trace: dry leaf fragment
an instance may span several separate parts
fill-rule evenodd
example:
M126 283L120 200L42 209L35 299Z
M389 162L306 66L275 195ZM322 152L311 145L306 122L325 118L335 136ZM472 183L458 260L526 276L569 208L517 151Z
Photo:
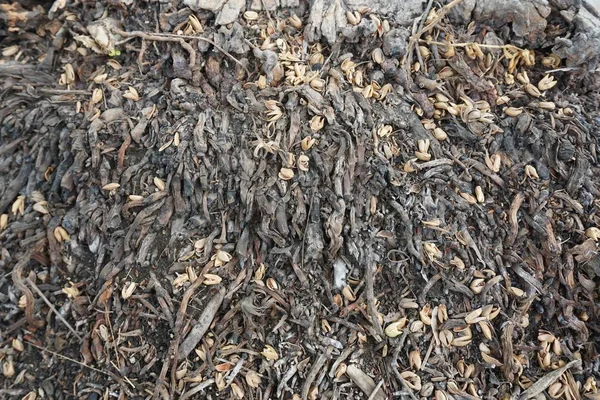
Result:
M279 356L275 349L270 345L266 344L261 354L267 359L270 360L275 361L279 359Z

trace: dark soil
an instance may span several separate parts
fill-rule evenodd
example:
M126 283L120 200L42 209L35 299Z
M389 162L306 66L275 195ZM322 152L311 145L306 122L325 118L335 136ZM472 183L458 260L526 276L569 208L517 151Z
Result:
M465 12L455 1L443 8L430 1L415 22L366 10L338 9L342 24L326 11L316 24L313 8L303 2L256 13L235 0L213 11L189 1L102 0L47 3L0 3L0 331L0 398L321 399L528 399L533 398L598 399L600 240L598 143L600 128L599 76L595 65L572 63L572 52L559 49L569 37L579 43L572 17L580 11L578 2L538 6L535 16L524 1L511 20L477 19L484 11ZM527 36L520 33L524 16L536 23Z

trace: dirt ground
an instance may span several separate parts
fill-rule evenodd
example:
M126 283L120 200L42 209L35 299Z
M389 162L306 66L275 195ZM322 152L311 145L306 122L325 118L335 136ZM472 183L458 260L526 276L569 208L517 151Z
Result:
M599 253L600 28L598 10L585 1L420 1L256 0L50 0L0 3L0 398L35 399L469 399L600 399Z

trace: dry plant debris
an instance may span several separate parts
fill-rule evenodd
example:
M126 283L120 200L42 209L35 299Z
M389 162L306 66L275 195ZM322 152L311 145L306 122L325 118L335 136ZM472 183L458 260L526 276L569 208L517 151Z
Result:
M49 9L32 1L0 5L0 82L0 360L3 377L0 396L17 398L288 399L600 399L598 384L600 240L598 142L600 103L595 30L581 32L595 17L585 2L522 2L510 13L503 2L457 0L417 5L421 14L407 25L394 16L400 5L385 2L299 1L188 0L163 3L134 0L75 2L57 0ZM578 45L589 54L588 62L574 53ZM406 1L406 15L414 15L415 3Z

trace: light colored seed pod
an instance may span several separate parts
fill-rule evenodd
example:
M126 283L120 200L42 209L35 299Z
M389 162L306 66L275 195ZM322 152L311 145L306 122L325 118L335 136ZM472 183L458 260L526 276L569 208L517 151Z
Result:
M556 106L554 102L546 101L540 101L542 102L538 102L537 105L540 109L549 110L555 110L556 108Z
M535 167L534 167L530 165L526 165L525 168L525 173L530 179L537 180L540 178Z
M554 87L554 86L559 82L554 79L554 77L548 74L538 82L538 86L539 90L543 91L548 90Z
M444 323L448 320L449 316L448 314L447 307L445 304L440 304L438 307L438 314L437 312L438 321L443 324Z
M314 53L310 55L308 60L310 65L323 64L324 60L324 55L321 53Z
M7 378L11 378L15 375L15 371L14 364L12 359L7 359L9 360L4 361L2 365L2 371L3 375Z
M261 353L267 360L270 360L275 361L279 359L279 356L276 350L270 345L266 345Z
M409 329L411 333L413 333L422 332L424 328L424 324L422 321L418 320L411 322Z
M435 391L434 400L448 400L448 398L446 394L441 390L437 390Z
M309 150L315 143L316 141L316 139L315 139L310 136L306 136L306 137L302 139L301 144L301 148L305 151Z
M449 66L445 66L438 72L437 77L442 80L449 78L456 75L456 71L450 67Z
M453 266L454 266L460 270L464 270L466 267L465 263L464 262L460 257L456 256L454 256L452 260L448 263Z
M559 67L561 62L561 58L556 54L553 53L548 56L544 57L541 62L543 66L555 69Z
M295 14L294 14L288 18L288 22L295 28L297 29L301 29L303 25L302 20Z
M317 78L310 81L310 86L314 89L318 91L322 91L323 90L325 86L325 82L323 79Z
M523 108L521 107L517 108L513 107L507 107L506 109L505 107L504 113L509 116L514 117L519 115L522 114L523 110Z
M372 60L376 63L378 64L382 64L385 60L384 54L381 48L376 48L372 51L371 56Z
M123 95L124 98L131 100L135 102L136 102L140 100L140 97L136 89L132 86L131 85Z
M154 185L158 188L159 191L164 191L166 186L165 182L161 179L157 177L154 177L153 180Z
M324 118L318 115L316 115L310 120L309 125L310 127L313 132L316 132L320 130L324 127Z
M451 347L453 342L454 337L453 333L449 330L445 329L439 332L439 338L441 343L443 347Z
M219 276L215 274L205 274L204 277L203 284L208 286L212 285L216 285L222 282L222 278Z
M127 282L122 289L121 294L123 299L127 299L132 296L137 286L138 285L134 282Z
M567 386L564 386L562 382L558 381L557 381L548 387L547 392L550 397L554 399L557 399L562 397L565 391L566 387Z
M5 213L0 215L0 232L4 230L8 227L8 214Z
M259 16L257 12L249 10L249 11L244 12L243 17L248 21L257 21Z
M430 145L430 140L428 139L424 139L426 140L419 140L417 141L417 145L419 152L426 153L428 152Z
M347 369L347 364L343 363L340 363L337 367L335 371L335 378L338 379L339 379L346 373Z
M309 157L305 155L300 155L298 158L298 168L303 171L308 171L309 169Z
M358 25L360 22L362 18L362 16L360 12L356 11L347 11L346 13L346 17L348 21L351 25Z
M418 160L425 161L430 161L431 159L431 154L427 153L419 152L421 151L417 151L416 150L415 155Z
M119 188L120 186L120 184L116 183L110 183L104 186L103 185L103 190L107 191L111 191Z
M402 334L403 328L405 327L407 320L405 316L397 321L391 323L386 327L384 331L385 335L391 338L394 338Z
M541 96L541 92L540 91L537 87L530 83L529 83L525 85L525 91L530 95L534 97L539 97Z
M70 236L66 230L61 226L57 226L54 230L53 233L55 238L59 243L66 242L70 241Z
M447 133L441 128L437 127L438 128L435 128L433 132L433 136L438 140L441 141L445 141L448 137Z
M482 187L480 186L476 186L475 189L475 196L478 202L480 203L484 203L485 202L485 198Z
M92 103L95 104L99 103L103 98L103 93L101 89L97 88L93 90L92 95Z
M478 308L468 313L465 317L465 322L468 324L473 324L478 322L483 319L486 319L481 316L482 314L483 309L482 308Z
M343 72L347 74L347 73L355 71L356 63L351 60L350 58L347 58L343 60L340 67Z
M522 297L526 294L525 293L522 289L512 286L509 289L509 291L513 296L518 297Z
M352 302L356 300L356 296L355 296L354 292L350 286L345 286L342 290L342 294L347 301Z
M416 171L416 170L413 164L417 159L415 158L410 160L409 160L404 164L403 168L404 172L408 173L412 173Z
M524 84L529 84L530 82L530 80L526 71L522 71L522 72L517 73L516 77L518 81Z
M189 24L192 28L195 33L200 33L204 32L204 29L199 19L194 15L190 15L188 18L188 22Z
M476 278L471 282L470 287L473 293L478 294L482 293L483 288L485 285L485 280L482 278Z
M422 387L421 380L421 378L415 373L411 371L405 371L400 374L404 379L407 386L412 389L418 391L420 391Z
M429 49L425 46L419 46L419 51L421 55L424 59L428 59L431 55L431 53Z
M16 338L12 340L12 347L15 351L20 352L24 351L24 347L23 343L20 339Z
M422 359L420 351L418 349L411 351L409 354L409 364L412 368L416 370L420 370L421 368L422 363Z
M596 241L600 240L600 229L596 227L590 227L585 230L585 235L589 238L595 241Z
M291 180L294 176L294 172L292 169L288 168L281 168L279 173L278 175L280 179L285 180Z
M483 334L488 340L492 340L493 336L493 331L491 326L488 321L479 321L478 324Z
M468 193L462 192L460 192L460 196L464 199L470 204L472 205L477 203L477 199L472 195Z

